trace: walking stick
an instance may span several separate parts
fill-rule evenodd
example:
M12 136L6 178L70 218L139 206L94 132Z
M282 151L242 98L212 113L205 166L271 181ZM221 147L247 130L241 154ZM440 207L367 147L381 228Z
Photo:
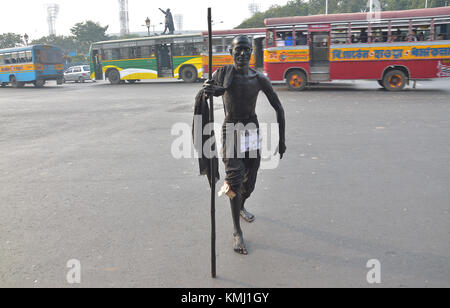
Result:
M215 165L215 161L214 157L211 157L210 167L211 177L211 272L212 278L216 278L216 237L215 214L215 198L216 182ZM209 55L209 80L212 81L213 71L212 73L213 68L212 61L213 54L212 49L212 17L211 8L208 8L208 23ZM209 122L214 124L214 95L210 95L209 100L210 105L209 112ZM214 137L214 131L210 134Z

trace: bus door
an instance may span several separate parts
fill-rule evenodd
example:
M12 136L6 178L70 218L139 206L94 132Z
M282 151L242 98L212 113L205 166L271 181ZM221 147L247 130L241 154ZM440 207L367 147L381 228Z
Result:
M330 64L329 60L330 44L330 25L310 25L309 31L310 41L310 77L311 81L328 81L330 76Z
M264 70L264 43L265 37L254 38L255 53L256 65L256 69L262 71Z
M160 44L162 45L157 45L157 52L158 72L158 76L159 78L164 77L174 77L173 73L172 56L171 45L169 44Z
M101 55L99 51L100 50L93 50L92 57L94 68L95 80L103 80L103 72L102 68Z

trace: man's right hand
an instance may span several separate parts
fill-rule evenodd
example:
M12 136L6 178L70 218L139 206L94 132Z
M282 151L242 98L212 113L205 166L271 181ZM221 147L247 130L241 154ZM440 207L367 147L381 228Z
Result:
M203 83L203 88L205 92L208 96L214 95L215 93L215 84L214 80L208 80L210 79L206 80L204 84Z

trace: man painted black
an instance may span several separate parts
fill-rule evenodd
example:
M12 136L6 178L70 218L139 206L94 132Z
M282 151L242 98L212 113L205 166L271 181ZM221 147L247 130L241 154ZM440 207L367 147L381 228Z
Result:
M258 130L259 124L255 110L259 92L263 91L276 112L279 129L279 145L278 150L281 160L286 150L285 141L285 117L283 107L268 78L251 68L249 64L252 53L252 45L250 39L244 35L239 35L233 41L230 51L235 64L220 68L214 75L213 81L207 81L203 88L206 95L223 96L225 112L225 122L223 128L223 161L225 165L226 175L224 191L230 199L234 229L234 250L241 254L248 254L244 241L242 230L240 226L240 215L248 222L254 221L254 216L245 209L245 202L254 190L261 159L260 148L256 149L256 153L245 153L244 157L236 155L240 148L235 142L231 151L235 155L230 155L230 146L226 140L235 140L236 132L229 130L230 124L254 125ZM226 137L232 134L231 138Z

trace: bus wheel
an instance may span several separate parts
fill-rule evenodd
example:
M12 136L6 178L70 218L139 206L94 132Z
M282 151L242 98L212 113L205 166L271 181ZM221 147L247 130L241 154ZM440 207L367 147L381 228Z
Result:
M113 69L114 70L110 70L108 74L108 79L110 83L115 85L120 84L121 80L120 78L120 74L117 70Z
M407 81L407 78L403 71L397 70L392 70L388 72L384 75L383 81L383 85L386 90L391 91L400 91L404 89L406 85Z
M193 67L192 66L188 66L184 68L181 73L181 80L182 78L184 82L189 83L194 83L196 82L198 78L198 74L197 70Z
M290 72L287 76L287 82L289 90L294 91L300 91L304 90L307 84L307 79L305 73L302 72L298 70Z
M23 88L25 84L24 82L18 82L15 76L11 76L10 79L11 86L14 88Z
M34 86L37 88L41 88L45 85L46 81L44 80L37 80L33 82Z

